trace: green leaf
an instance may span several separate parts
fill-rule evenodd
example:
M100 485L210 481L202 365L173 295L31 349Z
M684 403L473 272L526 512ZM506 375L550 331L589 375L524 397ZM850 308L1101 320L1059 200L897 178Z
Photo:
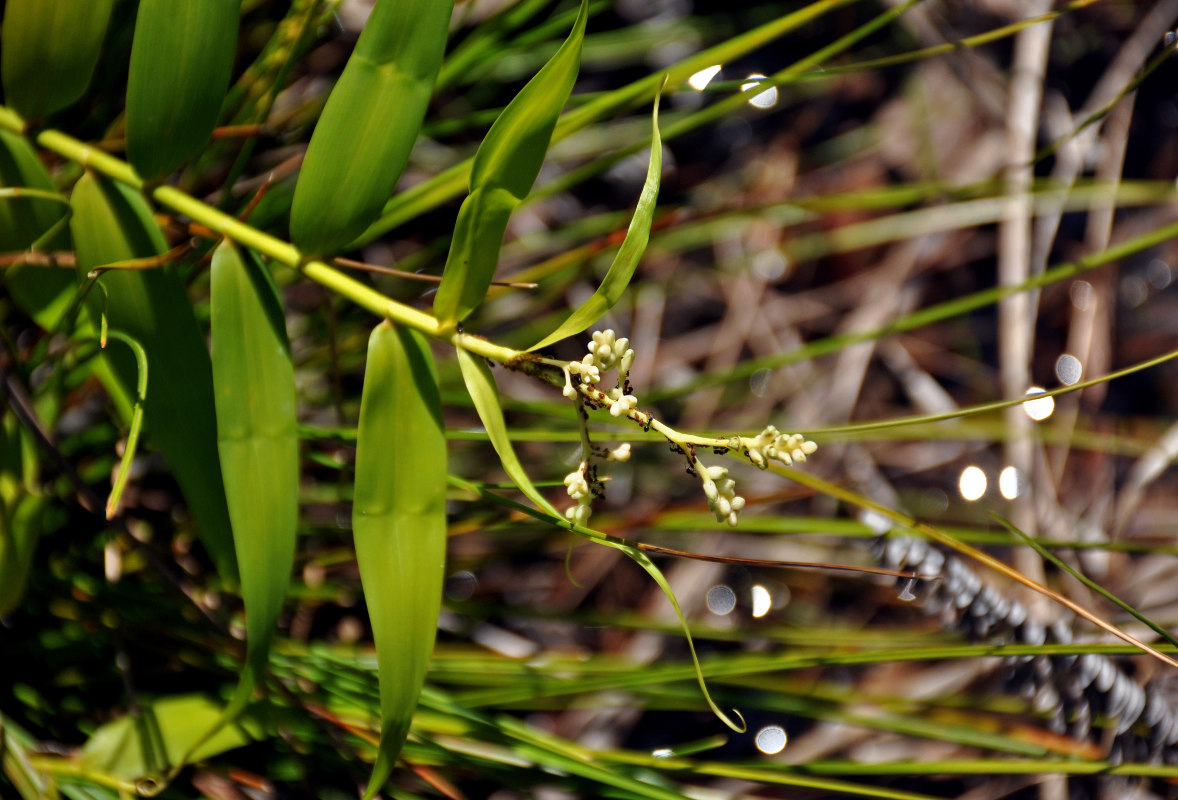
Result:
M213 130L229 83L236 47L241 0L141 0L137 15L127 82L126 125L127 157L143 179L154 179L172 172L205 146Z
M29 141L18 134L0 128L0 187L37 189L38 196L0 198L0 252L24 251L69 213L68 201L63 195L56 201L41 194L47 192L56 195L57 191L50 177L38 159Z
M140 717L124 716L102 725L90 737L80 750L79 761L84 769L121 779L130 780L158 773L163 768L178 763L180 759L223 714L221 706L201 695L185 695L160 699L145 707ZM236 725L225 727L195 750L195 758L204 759L262 738L262 729L256 720L241 717Z
M376 5L339 80L329 98L309 144L294 195L291 216L291 235L296 245L307 254L331 253L344 247L374 221L395 189L421 126L445 48L453 0L380 0Z
M110 297L105 310L111 327L122 331L142 345L152 368L152 389L145 406L145 428L150 439L165 455L199 524L199 534L221 574L226 580L236 580L237 572L216 444L216 421L213 399L212 372L204 337L197 324L182 283L169 264L149 270L108 270L99 279ZM144 198L134 189L87 173L76 183L71 199L74 214L69 221L81 276L98 267L129 259L158 255L166 249L163 237ZM134 389L137 372L131 353L122 350L105 354L125 388ZM97 303L90 305L90 318L98 320Z
M459 347L457 355L463 379L482 423L505 471L518 488L542 510L559 519L564 519L563 515L543 497L531 481L515 453L508 435L496 385L488 367L480 358Z
M591 297L587 300L554 331L528 350L533 351L582 332L589 328L617 303L626 289L647 246L661 179L662 157L661 139L658 124L658 112L660 95L656 95L652 116L652 143L647 175L635 212L621 246L601 284Z
M426 340L416 332L385 322L377 326L370 337L358 429L353 520L356 553L377 651L381 709L381 736L379 752L365 796L370 799L383 786L404 743L425 677L434 642L442 592L446 547L445 491L447 474L446 447L434 366Z
M71 105L83 95L94 73L113 6L113 0L8 0L5 7L0 48L0 69L6 101L26 117L40 117Z
M569 36L555 54L504 110L485 137L473 161L470 179L470 193L462 205L444 272L434 303L435 315L443 325L455 325L481 303L495 273L499 251L511 212L529 193L538 175L558 117L570 94L579 69L581 49L588 15L589 1L582 0L579 13Z
M4 271L4 286L21 308L46 330L51 329L69 304L76 288L76 280L67 270L38 268L26 265L13 267ZM0 199L0 252L20 252L29 248L56 225L60 225L70 211L68 199L62 195L60 203L37 197ZM56 188L29 141L25 137L0 129L0 188L26 187L46 192L55 192ZM54 243L69 247L66 243L55 239Z
M211 270L211 322L212 362L217 428L216 438L241 580L248 641L246 666L227 717L242 707L265 669L274 632L288 586L296 540L299 471L295 387L282 310L268 272L253 256L243 258L233 243L225 239L214 252Z

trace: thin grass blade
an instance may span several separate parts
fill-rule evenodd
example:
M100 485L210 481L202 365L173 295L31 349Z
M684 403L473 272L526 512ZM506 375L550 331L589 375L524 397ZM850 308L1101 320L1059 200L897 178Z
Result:
M134 353L137 370L136 398L132 414L131 422L122 456L106 503L106 518L111 519L116 514L125 488L131 472L132 463L137 452L137 447L142 427L149 377L147 356L142 346L135 340L119 331L109 331L109 338L123 342ZM106 346L106 336L101 336L102 346Z
M296 245L306 254L335 253L354 239L375 220L396 186L421 126L444 51L452 7L452 0L380 0L376 5L339 80L331 94L313 134L296 187L291 213L291 235Z
M217 427L216 438L240 574L248 643L245 669L225 717L230 718L243 706L266 668L271 644L288 585L296 542L299 473L295 387L282 309L268 272L252 255L244 258L234 244L226 239L214 251L211 270L211 321L212 365Z
M127 87L126 130L128 158L142 178L149 180L171 173L204 147L212 132L229 84L235 54L241 0L141 0L137 14Z
M106 311L111 327L124 332L142 345L152 366L152 390L145 407L145 425L149 438L167 459L198 523L200 536L222 577L235 582L237 572L217 450L212 375L208 352L181 281L169 265L149 270L109 270L99 279L110 295ZM120 261L158 255L167 249L161 233L143 196L127 186L87 173L76 183L71 199L74 213L70 222L81 277L94 268ZM128 352L110 352L105 355L126 388L136 386L136 365ZM98 320L97 306L90 306L91 321Z
M355 547L377 651L381 706L381 741L365 798L371 798L385 783L404 742L425 677L434 643L444 576L446 545L445 493L447 473L445 436L434 366L426 340L418 333L383 321L370 336L358 431L353 516Z
M554 331L528 350L534 351L586 330L596 322L617 303L628 286L648 243L661 179L662 149L658 123L658 112L660 95L656 95L652 117L652 134L651 151L646 179L634 214L622 244L601 284L591 297L587 300Z
M27 118L38 118L71 105L84 94L93 76L110 18L114 0L8 0L4 10L3 28L0 32L0 70L6 102Z
M461 206L442 281L435 298L434 313L443 325L455 325L481 303L494 275L503 236L512 211L529 193L538 175L558 117L572 90L579 69L581 48L587 20L589 1L582 1L572 32L556 53L511 102L491 127L473 160L470 178L470 193Z

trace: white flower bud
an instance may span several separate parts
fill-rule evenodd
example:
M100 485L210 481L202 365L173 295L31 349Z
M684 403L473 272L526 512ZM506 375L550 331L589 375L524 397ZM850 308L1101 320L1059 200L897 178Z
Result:
M635 354L633 349L627 349L621 357L619 369L621 380L625 380L633 366L635 358Z
M624 462L629 460L631 453L631 446L629 443L625 443L607 453L607 460L613 461Z
M708 476L713 480L718 480L723 478L728 475L728 470L721 466L713 466L707 468Z

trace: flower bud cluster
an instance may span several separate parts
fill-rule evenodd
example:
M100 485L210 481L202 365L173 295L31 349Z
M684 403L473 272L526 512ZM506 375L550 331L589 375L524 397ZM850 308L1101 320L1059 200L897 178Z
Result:
M697 461L696 466L709 506L718 520L734 527L738 524L738 514L745 506L745 499L735 494L735 481L727 476L729 470L720 466L705 467Z
M817 451L817 444L807 440L800 434L784 434L770 424L755 438L740 438L741 446L752 463L762 469L767 468L769 460L776 460L790 467L794 462L805 463L807 456Z
M611 328L604 331L596 331L592 333L592 341L587 345L590 355L603 372L613 368L626 354L629 349L629 343L627 338L615 339L615 333ZM633 360L633 354L629 359Z
M565 516L578 525L585 526L591 514L591 503L593 499L593 493L586 475L588 463L583 461L577 469L565 476L564 480L569 496L577 502L565 511Z
M626 381L635 357L627 338L616 338L615 332L611 328L604 331L596 331L592 333L592 341L587 345L589 353L579 361L568 362L566 369L568 374L579 376L583 384L596 384L600 382L603 374L617 367L619 372L616 391L609 392L612 403L611 413L618 416L635 407L637 402L633 395L626 394ZM575 390L569 379L566 384L564 393L568 396L575 396Z

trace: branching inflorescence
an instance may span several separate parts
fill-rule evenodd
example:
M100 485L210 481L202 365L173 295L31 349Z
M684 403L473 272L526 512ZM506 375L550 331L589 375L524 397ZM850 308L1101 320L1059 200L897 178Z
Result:
M770 424L755 437L734 436L725 438L700 437L681 433L655 419L651 414L640 409L628 377L636 356L627 338L618 338L612 329L592 332L587 354L579 361L558 363L564 375L563 395L577 402L581 429L581 459L577 469L565 476L564 482L569 496L576 502L566 510L566 517L580 525L585 525L591 513L591 501L604 493L591 459L596 456L615 461L627 461L630 455L630 444L623 444L612 450L594 447L589 440L586 408L607 408L613 417L628 417L647 430L654 428L670 442L674 451L683 454L688 462L688 472L699 479L709 506L718 521L735 527L747 500L735 492L735 480L729 476L727 467L704 464L695 452L697 447L711 447L715 453L735 452L744 455L755 466L765 470L771 460L788 466L804 461L817 450L817 445L798 434L785 434ZM605 375L617 368L616 385L607 391L598 387Z

